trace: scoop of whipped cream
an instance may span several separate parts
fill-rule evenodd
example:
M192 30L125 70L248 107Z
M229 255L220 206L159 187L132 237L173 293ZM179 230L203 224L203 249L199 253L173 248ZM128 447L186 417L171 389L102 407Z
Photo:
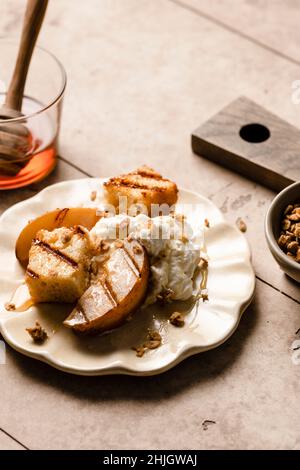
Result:
M151 218L143 214L132 217L123 214L101 218L90 232L90 236L93 243L98 243L102 240L112 241L130 236L141 242L146 249L149 256L151 273L149 290L145 303L147 305L154 303L160 295L163 296L167 294L167 298L171 300L187 300L193 295L194 289L193 277L200 259L200 251L202 240L202 231L193 232L191 225L181 216L162 216Z

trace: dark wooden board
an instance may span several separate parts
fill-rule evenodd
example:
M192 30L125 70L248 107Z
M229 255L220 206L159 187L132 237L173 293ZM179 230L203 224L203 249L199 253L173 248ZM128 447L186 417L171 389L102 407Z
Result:
M192 135L192 148L194 152L276 191L280 191L288 185L300 179L300 130L263 108L246 97L240 97L198 128ZM269 135L268 139L261 142L250 142L242 138L240 134L242 128L242 133L249 140L260 140ZM259 124L260 126L249 126L253 124Z

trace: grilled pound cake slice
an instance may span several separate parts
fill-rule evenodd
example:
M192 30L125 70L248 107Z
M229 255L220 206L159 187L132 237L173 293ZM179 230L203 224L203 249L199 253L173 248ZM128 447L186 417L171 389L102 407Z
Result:
M119 197L127 197L127 208L134 204L143 204L147 209L149 217L151 214L151 204L164 204L171 206L177 202L178 194L178 189L176 184L168 179L164 178L154 170L146 166L143 166L128 174L117 177L113 177L104 183L105 194L108 202L118 209L119 209Z
M89 282L90 250L90 244L88 236L84 230L79 226L72 228L59 228L50 232L46 230L40 230L32 242L29 254L29 262L26 273L25 278L31 296L35 302L62 302L71 303L77 301L87 287Z
M139 307L145 298L149 276L149 265L148 256L143 246L135 240L131 240L125 239L123 242L117 241L116 244L117 248L113 249L111 256L104 265L101 273L97 280L91 284L88 289L79 300L77 306L64 322L65 326L71 328L76 332L93 334L111 330L121 325L131 313Z

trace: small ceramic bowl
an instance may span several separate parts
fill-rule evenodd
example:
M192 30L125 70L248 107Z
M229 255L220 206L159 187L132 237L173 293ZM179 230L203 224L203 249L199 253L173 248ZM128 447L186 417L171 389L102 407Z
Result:
M270 206L266 215L265 226L265 234L271 253L283 271L289 276L298 282L300 282L300 264L295 261L284 253L278 245L277 241L280 235L281 228L280 228L284 210L290 203L300 202L300 181L287 187L275 197Z

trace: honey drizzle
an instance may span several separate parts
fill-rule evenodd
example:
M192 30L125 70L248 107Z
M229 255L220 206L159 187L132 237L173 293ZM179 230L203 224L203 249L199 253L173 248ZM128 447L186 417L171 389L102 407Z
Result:
M10 301L5 304L5 307L7 311L16 312L24 312L26 311L35 304L34 300L31 297L28 290L27 286L24 282L16 288L10 300Z

